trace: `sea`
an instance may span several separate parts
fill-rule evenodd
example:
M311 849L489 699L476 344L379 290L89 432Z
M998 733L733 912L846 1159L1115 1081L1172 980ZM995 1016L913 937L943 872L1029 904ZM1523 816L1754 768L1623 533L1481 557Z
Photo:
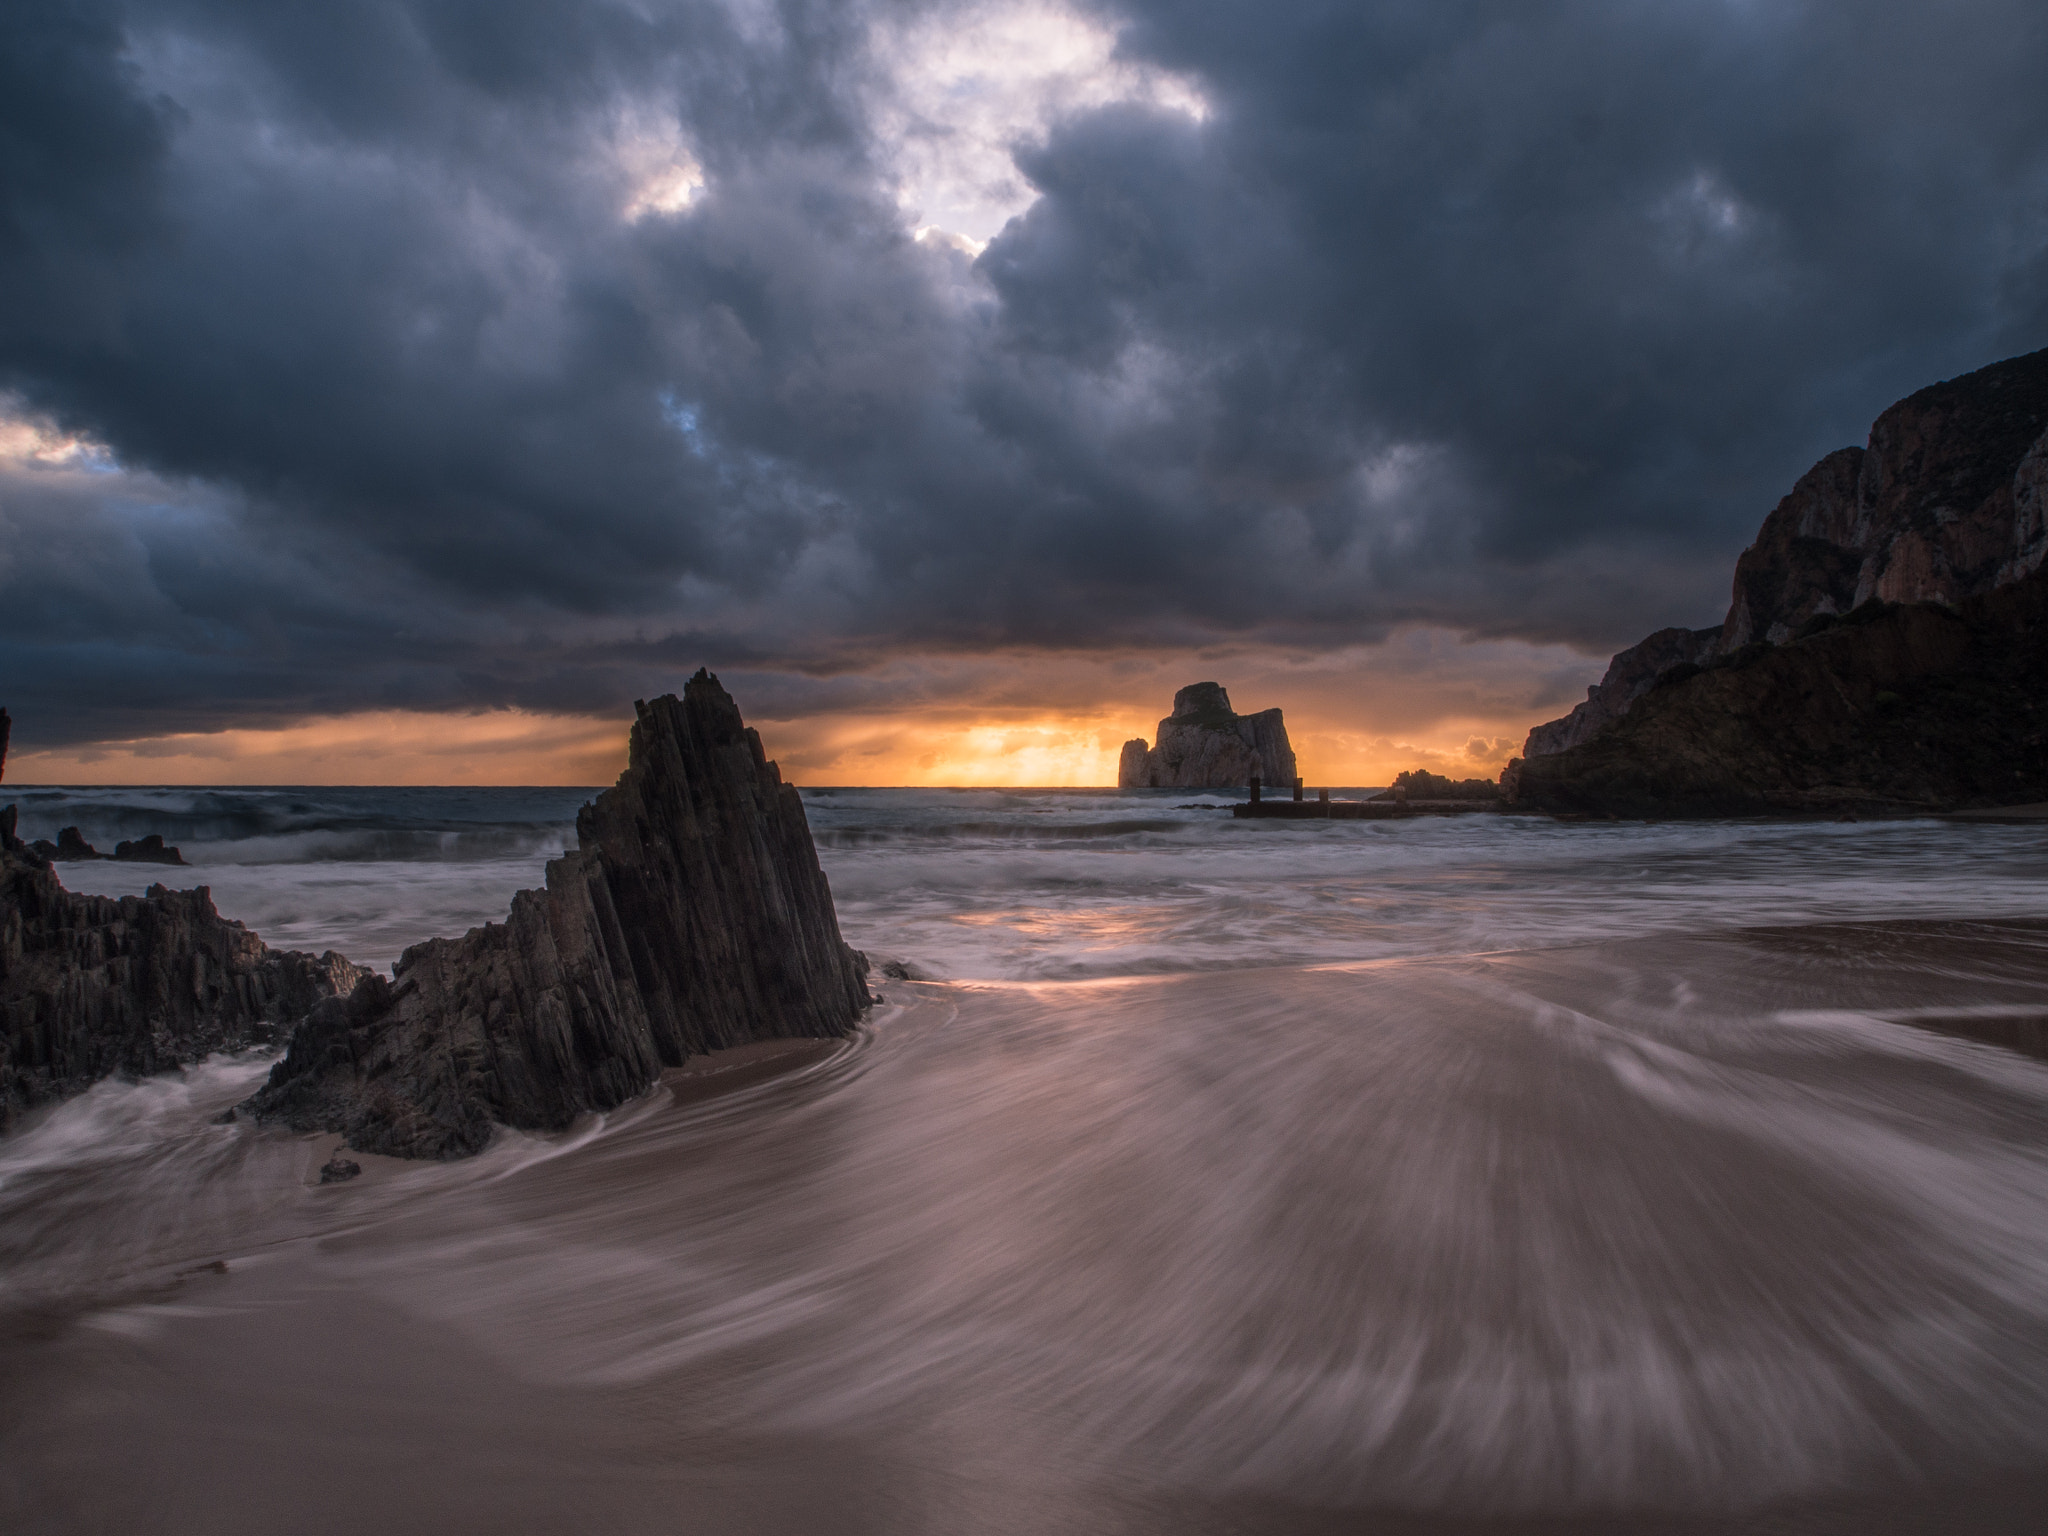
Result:
M270 1068L260 1051L92 1089L0 1140L0 1529L16 1531L1127 1533L2035 1532L2048 1512L2048 1062L1990 1041L2048 1040L2048 826L1937 822L1571 822L1507 815L1301 822L1234 820L1220 792L806 788L802 797L847 940L869 956L880 1001L854 1039L711 1058L559 1136L503 1131L479 1158L440 1165L361 1157L361 1178L318 1182L338 1139L219 1120ZM197 884L269 942L391 968L407 945L495 919L572 839L585 788L13 788L25 837L75 825L96 845L161 832L191 867L60 864L67 887L109 894Z

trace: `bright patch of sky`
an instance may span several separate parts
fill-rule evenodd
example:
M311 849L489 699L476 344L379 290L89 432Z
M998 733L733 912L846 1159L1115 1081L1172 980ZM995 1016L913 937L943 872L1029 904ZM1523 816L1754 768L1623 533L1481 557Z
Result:
M1100 19L1047 0L996 0L983 6L928 13L907 25L885 28L873 39L877 57L885 62L888 86L874 108L878 139L895 177L898 200L922 239L942 240L976 253L1035 196L1013 161L1016 145L1040 138L1060 117L1125 101L1206 118L1209 106L1195 83L1171 72L1116 58L1117 33Z
M118 467L110 451L104 445L78 435L62 433L48 422L22 411L19 402L0 395L0 465L28 468L110 471Z
M706 184L703 169L672 118L649 112L636 112L623 117L614 125L611 148L625 181L627 196L621 213L629 221L651 216L672 215L686 211Z

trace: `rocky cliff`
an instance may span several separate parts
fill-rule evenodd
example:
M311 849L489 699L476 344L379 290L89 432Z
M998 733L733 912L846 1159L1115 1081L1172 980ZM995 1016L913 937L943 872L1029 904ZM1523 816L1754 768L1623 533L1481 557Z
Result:
M271 950L241 924L220 918L206 888L175 892L156 884L142 897L105 898L67 892L50 867L17 839L15 807L0 811L0 1132L28 1108L74 1094L114 1072L144 1075L169 1070L214 1052L275 1042L319 1002L350 990L366 974L333 952L319 957ZM4 772L5 714L0 711L0 772Z
M786 785L716 678L700 670L683 693L636 706L626 773L578 816L578 848L548 865L544 889L519 892L506 921L409 948L390 982L376 976L312 1013L248 1111L302 1130L340 1130L355 1149L412 1157L455 1157L480 1150L495 1124L558 1130L582 1112L614 1108L691 1055L764 1038L847 1036L869 1003L864 957L844 944L796 788Z
M1957 603L2023 579L2042 565L2048 540L2048 349L1921 390L1887 409L1873 424L1866 447L1838 449L1813 467L1767 517L1754 544L1738 559L1729 611L1718 630L1664 630L1615 657L1605 678L1569 716L1534 728L1523 750L1528 760L1574 749L1629 712L1663 670L1732 654L1757 641L1783 643L1814 621L1842 615L1869 601Z
M1269 786L1291 785L1298 771L1279 708L1242 716L1232 712L1226 690L1212 681L1187 686L1176 693L1171 714L1159 722L1156 741L1149 749L1142 737L1125 743L1121 753L1118 787L1242 788L1255 773Z
M1525 742L1524 756L1530 758L1564 751L1591 738L1606 726L1622 717L1665 671L1676 666L1701 663L1717 653L1722 630L1718 628L1695 630L1671 628L1657 632L1613 658L1601 683L1589 689L1587 699L1562 718L1533 728Z
M1643 694L1629 714L1576 747L1510 765L1514 799L1523 807L1594 815L1693 816L1804 813L1913 813L2048 801L2048 572L2039 572L1957 604L1867 602L1842 620L1822 618L1784 645L1755 642L1700 667L1675 667Z

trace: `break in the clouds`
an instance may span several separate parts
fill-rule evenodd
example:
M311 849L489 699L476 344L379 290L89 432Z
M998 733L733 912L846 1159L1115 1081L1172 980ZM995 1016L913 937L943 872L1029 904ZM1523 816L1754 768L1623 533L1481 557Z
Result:
M2048 23L2038 0L1760 4L1742 0L1055 5L693 0L153 0L146 5L15 0L0 43L0 678L30 746L393 709L612 710L704 661L749 676L765 711L887 700L920 659L1201 651L1333 655L1416 625L1483 640L1607 650L1658 624L1716 619L1734 554L1791 478L1910 388L2048 341Z

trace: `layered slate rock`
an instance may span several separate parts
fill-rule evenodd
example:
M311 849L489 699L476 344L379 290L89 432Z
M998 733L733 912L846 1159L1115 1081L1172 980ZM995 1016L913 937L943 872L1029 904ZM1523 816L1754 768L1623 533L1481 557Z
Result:
M1663 630L1616 656L1604 679L1570 715L1532 729L1523 752L1528 760L1577 748L1628 714L1664 671L1733 655L1756 643L1783 644L1813 626L1869 603L1960 602L2024 580L2048 558L2048 349L1921 390L1887 409L1873 424L1866 447L1838 449L1814 466L1766 518L1754 543L1738 560L1727 618L1716 630Z
M1625 718L1563 753L1520 760L1510 768L1513 798L1524 808L1600 816L1725 816L1801 814L1911 814L2048 801L2048 571L1956 604L1867 602L1842 620L1824 620L1782 646L1758 642L1702 667L1676 667L1640 698Z
M1212 681L1182 687L1175 695L1172 714L1159 722L1156 743L1149 747L1141 737L1124 744L1119 769L1118 787L1229 788L1245 786L1255 774L1267 785L1291 785L1298 771L1279 708L1243 716L1232 711L1226 690Z
M0 811L0 1132L33 1106L70 1096L113 1074L147 1075L173 1069L218 1051L278 1043L318 1002L349 992L367 974L332 951L320 957L268 949L257 935L218 914L206 887L176 892L156 884L142 897L107 898L68 892L48 864L17 839L15 807Z
M356 1150L409 1157L452 1158L481 1150L496 1124L535 1130L562 1129L581 1113L615 1108L692 1055L763 1039L848 1036L869 1004L865 958L843 942L797 789L785 783L715 676L700 670L683 693L637 705L625 774L578 815L576 849L547 865L545 888L518 893L507 920L407 949L389 981L377 976L311 1014L248 1111L301 1130L339 1130Z

